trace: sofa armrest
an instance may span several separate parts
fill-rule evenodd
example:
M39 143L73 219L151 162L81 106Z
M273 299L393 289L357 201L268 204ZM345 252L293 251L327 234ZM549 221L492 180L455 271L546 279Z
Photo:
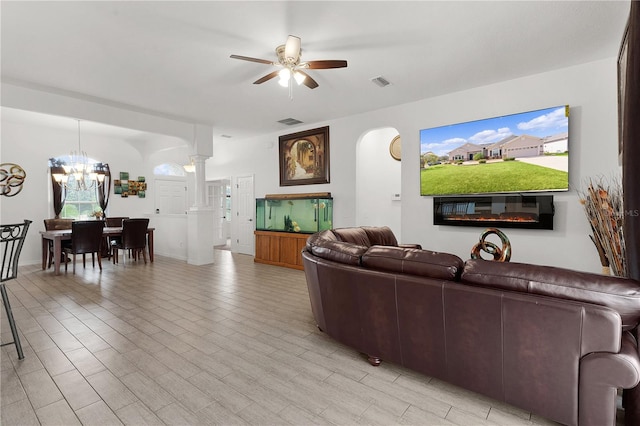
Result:
M640 362L637 345L634 337L630 333L625 332L622 339L620 352L616 354L599 352L590 354L582 358L580 364L579 407L579 424L583 426L616 425L616 417L615 400L618 388L635 388L640 382Z
M422 248L423 247L419 244L398 244L398 247L402 248L417 249L421 250Z
M367 247L340 241L323 241L323 242L311 247L310 252L314 255L324 259L330 260L341 263L352 265L359 266L361 262L361 256L367 251Z
M625 415L625 426L636 426L640 424L640 384L632 388L623 390L623 404ZM639 358L640 358L640 345L638 345L640 334L640 330L637 328L632 332Z

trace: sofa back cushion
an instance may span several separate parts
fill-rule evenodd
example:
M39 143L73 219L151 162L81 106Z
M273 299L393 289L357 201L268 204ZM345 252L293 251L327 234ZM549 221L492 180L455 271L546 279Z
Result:
M388 226L376 227L370 226L362 227L367 235L371 245L392 246L398 246L398 242L392 230Z
M640 283L634 280L575 271L561 268L528 264L495 262L478 259L466 261L461 279L463 283L542 295L606 306L618 312L622 320L623 330L632 329L640 323Z
M343 228L333 229L333 232L339 241L341 241L367 247L371 246L371 243L368 237L366 232L363 228L359 227L354 227L352 228Z
M362 266L371 269L397 273L402 273L448 280L457 280L462 270L464 263L458 256L452 254L442 253L425 250L386 246L371 246L362 256Z

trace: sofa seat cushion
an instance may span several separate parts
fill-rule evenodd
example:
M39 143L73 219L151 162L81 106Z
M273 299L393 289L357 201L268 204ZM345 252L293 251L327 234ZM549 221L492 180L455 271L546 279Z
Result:
M321 258L350 265L360 266L361 262L361 256L367 251L368 247L340 241L324 240L326 241L320 241L316 244L310 247L311 253Z
M442 253L425 250L385 246L380 246L376 245L369 248L362 256L362 266L371 269L399 273L409 274L440 279L457 280L462 270L464 263L458 256L452 254Z
M363 228L359 227L354 227L352 228L341 228L333 229L332 233L333 232L339 241L341 241L358 245L367 247L371 246L371 243L366 232Z
M516 263L495 262L478 259L466 261L461 279L463 283L482 286L549 296L606 306L618 312L622 320L623 330L629 330L635 328L640 322L640 282L630 279L595 274L591 273L575 271L555 267Z

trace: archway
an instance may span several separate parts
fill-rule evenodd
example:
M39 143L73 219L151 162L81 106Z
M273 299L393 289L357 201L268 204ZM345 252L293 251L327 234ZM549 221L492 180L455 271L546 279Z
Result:
M399 134L395 128L386 127L371 130L363 135L356 146L356 223L359 227L365 225L376 226L388 225L399 239L401 232L401 162L392 157L390 151L390 145L393 139Z

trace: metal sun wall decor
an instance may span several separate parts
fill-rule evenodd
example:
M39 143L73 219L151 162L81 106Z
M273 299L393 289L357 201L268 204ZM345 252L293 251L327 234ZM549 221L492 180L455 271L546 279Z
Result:
M1 195L5 196L12 197L21 192L26 175L25 170L17 164L11 163L0 163L0 185Z
M140 198L145 198L146 196L147 185L146 180L144 176L138 176L138 180L129 180L129 172L120 172L120 179L114 180L114 194L119 194L122 198L126 198L137 195L139 199Z

